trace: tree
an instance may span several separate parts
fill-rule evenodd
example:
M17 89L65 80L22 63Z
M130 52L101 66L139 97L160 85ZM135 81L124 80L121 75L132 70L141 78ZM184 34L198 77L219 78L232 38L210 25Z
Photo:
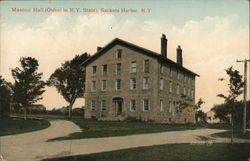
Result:
M10 109L11 93L10 86L9 88L9 83L4 80L0 74L0 116L1 118L4 117L8 116Z
M220 94L216 95L224 99L224 107L227 108L224 112L226 116L228 113L231 117L231 125L232 129L231 136L231 142L233 142L233 131L234 119L235 107L234 109L235 104L237 101L237 97L243 93L243 91L244 83L242 79L242 75L240 75L239 71L233 69L233 67L232 66L227 69L225 69L227 76L228 74L229 80L228 86L229 88L229 93L228 95ZM219 79L219 81L224 81L224 79Z
M57 90L69 104L69 118L71 118L72 108L73 104L74 104L76 99L83 96L85 88L85 69L81 65L83 62L89 58L89 54L85 53L81 55L76 55L72 60L68 61L65 62L60 68L56 69L52 75L50 76L49 81L50 86L53 86L57 88Z
M42 99L42 94L46 91L42 88L44 88L46 84L45 82L41 80L42 76L42 73L38 73L37 71L39 66L38 62L35 58L29 57L22 57L20 58L21 68L17 67L11 70L12 74L13 77L15 82L12 86L13 94L13 100L15 103L19 103L24 109L25 115L25 121L26 119L26 113L28 106Z

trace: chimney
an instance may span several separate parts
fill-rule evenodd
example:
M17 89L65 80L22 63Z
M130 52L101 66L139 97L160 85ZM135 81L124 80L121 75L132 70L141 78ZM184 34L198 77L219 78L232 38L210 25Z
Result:
M165 34L162 34L161 41L161 54L162 56L167 57L167 43L168 39L167 41Z
M103 48L99 46L98 46L97 48L97 52L98 52Z
M177 50L176 48L177 54L177 64L181 66L183 66L183 61L182 54L182 50L180 45L179 44Z

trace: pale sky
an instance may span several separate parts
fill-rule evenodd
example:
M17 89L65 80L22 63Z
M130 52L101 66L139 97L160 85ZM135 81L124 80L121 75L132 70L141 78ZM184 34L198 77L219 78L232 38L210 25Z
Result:
M216 1L206 0L186 0L151 1L147 0L127 1L116 0L102 1L95 0L92 1L0 1L0 18L1 22L0 35L1 39L0 54L0 74L9 81L13 81L11 74L10 69L19 66L19 59L23 56L30 56L35 58L40 62L39 71L44 73L43 79L47 80L54 70L59 67L66 60L72 59L74 55L86 52L94 54L97 46L104 46L112 40L117 37L154 51L160 53L160 38L162 33L166 34L168 41L168 57L172 60L176 61L176 49L177 45L181 45L183 52L184 66L201 76L196 79L196 99L201 98L206 102L201 109L208 111L214 104L223 103L222 99L215 97L219 93L223 93L227 94L226 82L219 82L217 78L226 77L224 70L232 65L243 74L243 63L236 63L236 59L242 59L249 58L249 2L246 0L220 0ZM79 8L96 9L100 11L101 8L110 9L119 9L124 8L141 10L141 8L146 8L150 9L150 13L107 13L67 12L32 12L33 8L51 8L62 9ZM67 104L57 92L55 88L46 88L46 92L43 95L44 99L39 102L43 104L49 109L56 108L67 105ZM30 10L30 12L13 12L11 8ZM84 105L84 100L78 100L74 107Z

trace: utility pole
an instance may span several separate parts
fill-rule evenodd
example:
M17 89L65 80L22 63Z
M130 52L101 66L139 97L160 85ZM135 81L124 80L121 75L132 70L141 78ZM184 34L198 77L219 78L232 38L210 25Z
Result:
M246 129L246 104L247 88L247 62L250 62L250 60L244 59L246 60L238 60L235 62L244 62L244 97L243 95L244 103L243 118L243 127L242 131L245 135Z

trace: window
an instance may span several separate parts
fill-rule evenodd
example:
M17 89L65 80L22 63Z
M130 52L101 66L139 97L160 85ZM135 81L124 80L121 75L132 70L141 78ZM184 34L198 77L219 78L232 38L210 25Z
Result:
M96 110L96 102L97 101L93 100L91 102L91 110L94 111Z
M96 81L92 81L91 91L96 91Z
M136 100L131 100L130 103L130 111L132 112L136 111Z
M107 75L107 64L106 64L102 66L102 75Z
M169 82L169 92L172 92L172 82Z
M179 96L180 92L180 89L179 84L177 84L177 89L176 87L177 90L176 92Z
M101 102L101 106L102 110L106 110L106 100L102 100Z
M163 78L160 78L160 90L163 90L164 83Z
M190 84L191 79L192 78L188 77L188 84Z
M95 76L97 71L97 66L93 66L92 69L92 75Z
M149 111L149 100L148 99L144 99L143 102L143 111Z
M131 73L136 73L136 61L133 61L131 65Z
M144 77L143 80L143 89L149 89L149 78L148 77Z
M120 75L121 73L121 63L117 63L116 66L116 75Z
M163 73L163 64L161 62L160 67L160 73Z
M183 95L186 95L186 88L184 86L183 91Z
M120 90L121 88L121 80L119 79L117 79L115 83L115 87L116 91Z
M161 98L160 103L160 110L162 113L163 109L163 100Z
M172 111L172 103L173 102L169 101L169 113L173 112Z
M149 73L149 60L144 60L144 71L145 73Z
M191 90L191 98L194 98L194 92L195 91Z
M177 70L177 78L179 81L180 77L180 74Z
M116 52L116 58L117 60L121 60L122 54L122 49L117 49Z
M136 89L136 78L132 78L130 81L130 88L131 90Z
M106 80L102 80L102 86L101 90L104 91L106 91L107 85L107 81Z

